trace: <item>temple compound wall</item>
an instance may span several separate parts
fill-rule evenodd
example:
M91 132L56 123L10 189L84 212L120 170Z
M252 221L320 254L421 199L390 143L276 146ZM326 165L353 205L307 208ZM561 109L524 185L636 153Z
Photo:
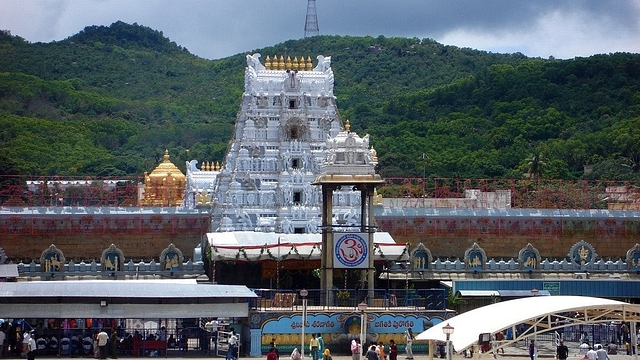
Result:
M184 250L187 258L191 258L193 249L200 246L203 235L208 231L210 220L208 214L195 211L177 212L173 209L159 208L150 209L136 208L121 209L117 208L43 208L39 210L4 213L0 213L0 236L2 240L0 244L9 261L28 263L32 260L40 258L41 252L52 244L64 252L68 260L89 261L100 259L103 250L114 244L126 254L128 259L143 261L157 260L161 250L172 244Z
M380 231L389 232L398 243L409 243L413 249L419 243L425 244L436 258L463 258L465 250L477 242L486 252L489 258L508 259L517 257L517 251L529 243L536 247L543 258L560 259L567 257L567 251L577 242L583 240L598 248L598 255L605 259L623 259L627 251L640 241L640 217L595 218L587 217L569 219L556 217L520 218L514 217L492 218L470 214L466 217L444 215L437 217L413 216L399 216L376 214L376 220ZM53 244L64 251L68 259L76 261L98 259L103 249L114 244L124 251L129 258L148 261L157 257L158 251L172 243L185 251L185 255L188 259L192 250L200 245L204 234L208 232L210 218L206 212L168 211L149 214L136 213L124 214L104 214L72 213L61 208L58 214L51 212L41 215L22 212L7 214L0 213L0 234L3 248L8 259L14 262L28 262L39 257L42 250Z

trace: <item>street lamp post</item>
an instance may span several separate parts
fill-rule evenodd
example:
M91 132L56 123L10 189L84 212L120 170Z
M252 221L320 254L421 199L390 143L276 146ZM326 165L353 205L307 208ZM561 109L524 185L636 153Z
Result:
M407 261L405 263L405 291L408 292L409 284L409 269L410 263L411 262Z
M358 310L360 311L361 315L361 327L360 342L362 345L364 349L366 345L366 330L367 324L366 317L367 303L363 301L363 302L359 303L358 306Z
M537 345L538 347L537 338L537 324L534 323L534 330L534 358L537 359ZM537 288L533 288L531 291L532 296L535 297L538 295L539 291Z
M304 359L305 337L305 331L307 316L307 298L308 292L306 289L302 289L301 291L300 289L300 295L302 299L303 310L302 314L301 335L301 359Z
M447 323L442 329L444 334L446 335L446 358L447 360L451 360L452 358L452 352L451 345L450 336L454 331L454 327Z
M276 263L277 266L276 271L276 288L279 292L280 288L280 259L281 261L280 250L281 239L282 238L278 237L278 247Z

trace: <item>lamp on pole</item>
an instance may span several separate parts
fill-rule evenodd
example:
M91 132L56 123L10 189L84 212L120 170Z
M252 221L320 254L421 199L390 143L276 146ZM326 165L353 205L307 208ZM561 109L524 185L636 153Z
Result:
M444 334L446 335L446 358L447 360L451 360L452 358L452 352L451 345L450 336L454 331L454 327L447 323L442 329Z
M304 359L305 337L305 331L307 316L307 298L308 292L306 289L302 289L301 291L300 289L300 295L302 299L303 310L302 314L301 335L301 359Z
M277 266L276 271L276 288L279 292L280 288L280 259L281 261L280 252L281 239L282 238L278 237L278 247L276 263Z
M409 271L410 263L411 262L407 261L405 263L405 291L409 292L408 291L409 285Z
M427 162L429 160L429 156L424 153L423 152L421 157L423 162L423 169L422 188L423 192L422 196L425 197L426 197L425 190L426 174L426 170Z
M537 324L534 323L535 328L533 329L534 331L534 358L537 359L537 345L538 347L537 340ZM532 290L531 288L531 294L534 298L535 297L538 295L539 291L537 288L533 288Z
M358 306L358 310L360 311L361 315L361 326L360 343L362 344L363 348L366 346L366 325L367 327L366 317L367 303L363 301L363 302L359 303Z

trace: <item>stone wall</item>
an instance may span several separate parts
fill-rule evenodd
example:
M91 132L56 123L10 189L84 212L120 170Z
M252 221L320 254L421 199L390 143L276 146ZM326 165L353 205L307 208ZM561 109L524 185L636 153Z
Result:
M485 252L488 258L505 259L517 258L518 251L530 242L539 252L543 259L564 259L574 244L582 240L592 244L598 257L608 260L625 259L627 251L640 241L640 221L619 219L520 219L508 218L492 219L471 217L467 218L397 218L376 216L380 231L389 232L398 243L424 244L435 258L463 258L466 250L476 242ZM70 216L64 213L58 217L49 215L41 218L28 214L22 215L18 213L10 216L0 215L0 245L11 262L39 260L42 252L53 244L64 253L66 259L76 261L100 259L103 250L113 244L123 251L126 258L136 261L158 259L162 250L172 243L183 252L186 261L191 259L193 251L209 228L209 217L205 214L168 214L136 215L131 217L115 216Z
M183 253L185 261L192 260L194 248L200 245L202 236L195 234L162 234L114 234L92 235L64 235L46 236L4 235L0 244L9 260L16 263L21 262L27 263L33 260L39 263L41 254L53 244L64 253L66 261L72 260L76 262L95 260L99 262L103 251L113 244L124 252L125 260L142 261L148 262L152 259L158 261L162 251L172 243Z
M404 235L399 233L390 232L397 243L410 243L412 248L421 242L431 251L433 258L463 258L466 250L476 242L485 252L488 258L508 260L512 258L517 259L519 250L529 243L539 251L542 259L561 259L566 258L572 246L581 240L585 241L593 245L599 258L610 260L625 259L627 251L640 241L640 236L631 238L601 238L580 236L562 237L514 237L484 236L480 237L436 236Z

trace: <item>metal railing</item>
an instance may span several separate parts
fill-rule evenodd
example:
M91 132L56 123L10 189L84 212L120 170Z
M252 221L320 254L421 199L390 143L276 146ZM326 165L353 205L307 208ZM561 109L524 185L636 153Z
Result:
M326 291L318 289L309 289L307 297L307 306L316 309L341 308L358 310L358 304L365 302L369 308L374 309L386 310L396 308L406 308L428 310L446 310L447 293L445 289L375 289L371 290L365 289L334 289ZM302 299L298 291L294 290L254 289L254 291L259 297L251 301L252 310L300 310L302 306Z

